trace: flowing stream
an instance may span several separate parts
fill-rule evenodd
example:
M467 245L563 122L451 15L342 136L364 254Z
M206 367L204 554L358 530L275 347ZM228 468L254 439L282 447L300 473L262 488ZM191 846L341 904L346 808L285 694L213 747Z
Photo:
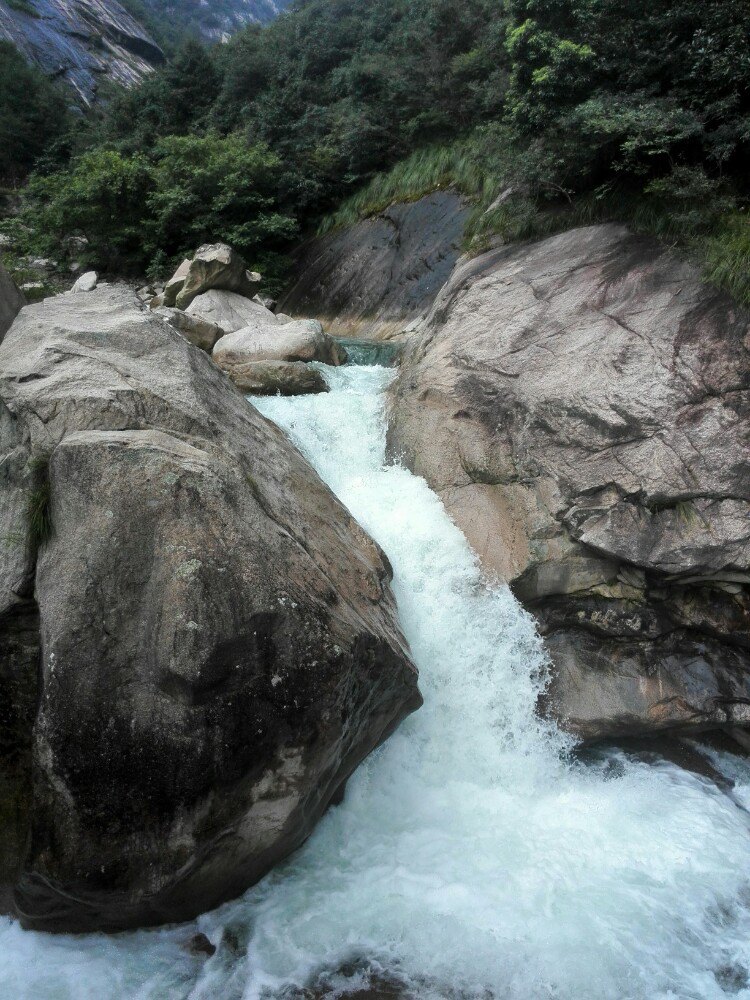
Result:
M334 996L355 988L396 980L402 996L531 1000L675 1000L750 996L750 825L743 803L750 803L750 779L741 759L723 754L713 760L736 780L734 800L705 780L669 764L649 765L612 750L584 763L571 757L565 737L535 716L534 705L546 672L545 653L531 621L506 588L485 583L470 548L424 481L385 461L384 392L394 373L383 367L356 366L325 370L329 395L254 400L264 413L283 427L343 502L386 551L394 567L394 587L403 626L420 671L425 704L353 775L343 805L330 810L305 846L241 899L184 927L114 936L50 937L22 932L12 921L0 921L0 996L5 1000L220 1000ZM188 955L184 944L199 929L220 947L212 958Z

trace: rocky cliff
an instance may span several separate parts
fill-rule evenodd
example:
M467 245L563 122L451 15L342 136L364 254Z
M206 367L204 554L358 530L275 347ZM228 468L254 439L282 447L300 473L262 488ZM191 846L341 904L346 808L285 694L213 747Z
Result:
M122 85L134 84L164 59L162 51L143 26L115 0L0 0L0 37L9 40L31 61L36 63L51 77L59 78L71 85L83 103L91 104L103 79Z
M246 24L253 23L267 23L279 15L289 4L289 0L211 0L210 4L202 0L143 0L155 17L198 34L207 41L223 41Z
M438 192L412 203L393 205L378 215L306 243L297 254L296 278L280 304L280 309L292 315L316 315L333 335L383 339L400 333L409 325L426 314L440 289L449 277L460 253L460 245L469 210L453 192Z
M0 665L0 904L13 889L13 907L27 926L53 930L112 929L186 919L240 893L304 840L358 763L420 702L416 678L396 616L387 560L278 429L256 412L209 358L123 287L100 286L93 292L60 296L22 310L0 348Z
M660 730L688 731L750 721L750 317L726 296L703 284L695 267L617 225L575 230L535 244L503 248L458 266L413 340L394 390L389 448L436 489L491 573L499 575L537 616L552 658L553 672L545 708L583 740Z

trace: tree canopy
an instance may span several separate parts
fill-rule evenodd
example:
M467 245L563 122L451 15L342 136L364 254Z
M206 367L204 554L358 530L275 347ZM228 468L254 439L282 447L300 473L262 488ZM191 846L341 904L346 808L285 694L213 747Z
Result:
M118 184L123 161L148 175L146 240L122 242L132 266L143 266L157 251L169 256L179 249L178 231L242 239L241 224L251 226L260 253L259 227L267 226L268 247L276 254L287 240L398 163L394 178L409 176L409 195L419 193L414 171L422 164L425 185L454 182L487 206L499 186L512 184L521 196L488 219L500 225L514 213L510 234L531 233L535 217L552 224L576 206L580 217L622 216L654 229L712 242L729 233L737 261L750 249L745 218L750 147L750 5L711 0L466 0L458 6L454 0L305 0L267 27L251 26L212 50L190 41L164 67L136 88L117 96L101 116L76 132L71 163L28 189L31 202L42 190L53 206L82 167L107 151ZM241 155L273 158L273 169L260 170L255 160L244 179L231 160L225 184L210 167L199 170L194 159L198 148L212 165ZM398 198L397 183L379 185ZM212 196L209 181L223 193Z

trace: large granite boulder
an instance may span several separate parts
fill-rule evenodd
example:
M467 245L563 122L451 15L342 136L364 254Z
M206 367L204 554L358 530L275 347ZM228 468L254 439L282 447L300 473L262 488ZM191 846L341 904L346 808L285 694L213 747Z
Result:
M420 702L415 675L397 619L386 559L280 431L253 409L209 359L120 285L77 296L60 296L24 310L0 347L0 507L6 545L0 550L0 621L3 625L0 705L12 724L0 744L0 787L13 792L15 808L0 811L0 875L11 880L16 911L28 928L73 931L112 929L183 920L240 893L304 840L359 762Z
M25 305L25 298L0 262L0 342L1 342L21 308Z
M219 327L227 334L232 333L256 323L270 324L275 322L273 313L261 304L238 293L224 290L210 290L195 297L186 311L189 315L198 317Z
M215 324L196 315L174 308L163 306L158 306L153 310L165 319L175 329L191 343L210 354L219 339L225 335L225 331Z
M317 361L336 366L346 361L346 355L336 342L324 332L320 322L313 320L301 320L283 324L255 323L236 332L223 337L216 343L213 352L213 359L220 368L230 374L237 366L260 361L271 361L304 362Z
M200 247L191 260L183 261L175 274L165 286L164 305L185 310L196 297L212 289L219 289L237 293L252 298L259 290L261 277L257 273L248 271L245 261L234 249L225 244L212 244Z
M382 340L399 334L414 321L428 312L437 294L448 279L460 253L464 230L471 209L454 191L434 192L414 202L393 205L373 217L307 242L296 255L293 283L280 302L279 309L295 316L318 316L332 334Z
M688 731L750 721L750 579L749 316L728 297L703 284L696 267L617 225L578 229L535 244L500 249L458 267L411 346L394 389L389 448L430 481L490 572L509 582L518 597L536 613L552 656L553 672L544 707L583 740L666 729Z

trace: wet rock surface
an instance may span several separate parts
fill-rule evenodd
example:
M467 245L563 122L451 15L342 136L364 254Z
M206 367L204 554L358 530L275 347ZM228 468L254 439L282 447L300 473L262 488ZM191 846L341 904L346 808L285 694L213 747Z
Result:
M20 805L19 856L1 859L16 910L27 927L71 931L114 929L183 920L238 894L303 841L358 763L420 702L415 675L397 620L387 561L279 430L259 415L207 358L122 286L105 286L82 296L60 296L24 310L0 348L2 449L0 503L7 540L0 559L0 618L15 620L12 656L5 656L0 683L23 722L13 746L22 765L12 776ZM48 533L29 517L32 508L49 519ZM31 730L27 694L34 704Z
M301 362L271 361L250 362L233 366L229 372L230 378L241 391L250 395L296 395L328 392L328 387L321 373L315 368L306 363Z
M393 392L389 448L435 488L490 572L501 576L538 617L553 659L553 678L544 706L583 741L664 730L688 731L750 721L750 606L749 329L748 314L724 295L701 283L697 269L653 243L613 224L572 231L536 244L499 249L458 267L411 344Z
M374 217L308 242L299 251L295 265L296 280L279 303L280 310L295 315L311 315L319 317L331 334L381 340L399 333L415 319L425 314L456 263L469 210L453 192L437 192L412 203L394 205Z

